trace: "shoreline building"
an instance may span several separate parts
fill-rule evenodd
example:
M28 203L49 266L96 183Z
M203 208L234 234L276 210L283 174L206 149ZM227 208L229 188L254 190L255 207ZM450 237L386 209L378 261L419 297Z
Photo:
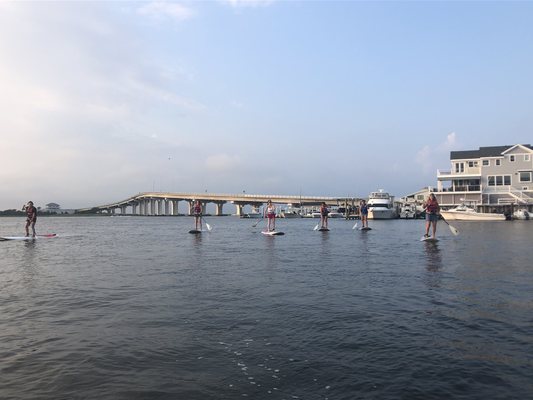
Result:
M532 211L533 207L533 148L529 143L503 146L481 147L477 150L453 151L450 154L451 170L443 171L437 170L437 188L435 194L440 205L445 208L454 207L463 203L472 203L479 212L509 212L516 206Z

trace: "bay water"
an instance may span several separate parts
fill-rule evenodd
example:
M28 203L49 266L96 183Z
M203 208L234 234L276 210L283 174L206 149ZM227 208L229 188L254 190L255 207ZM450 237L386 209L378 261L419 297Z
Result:
M191 236L194 221L188 217L39 217L38 233L57 232L58 238L0 242L0 399L483 399L532 399L533 391L533 221L452 223L461 233L454 237L444 223L439 223L439 243L420 242L424 221L370 221L371 232L352 230L355 221L330 220L330 232L313 231L318 219L277 220L277 227L286 235L270 238L260 234L266 223L232 217L206 217L213 231ZM23 234L24 218L0 218L0 236Z

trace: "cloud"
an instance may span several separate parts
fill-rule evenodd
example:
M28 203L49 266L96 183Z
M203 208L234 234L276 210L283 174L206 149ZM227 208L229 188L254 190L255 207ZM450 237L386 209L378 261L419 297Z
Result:
M257 7L262 7L269 6L274 3L274 0L221 0L221 2L230 6L234 8Z
M451 131L446 137L445 141L434 147L425 144L415 155L415 162L422 167L422 172L426 175L434 174L436 169L444 166L443 164L449 156L449 152L455 149L459 146L456 133Z
M452 132L447 135L445 142L441 144L440 148L446 152L454 149L457 148L457 142L456 133Z
M224 153L208 156L205 162L206 168L211 171L224 172L233 170L240 165L240 160L238 156L231 156L227 154Z
M427 145L418 151L415 157L415 161L420 165L421 165L424 173L426 174L430 172L431 172L433 163L431 158L432 152L431 148Z
M194 17L195 13L191 8L189 8L182 4L178 3L161 1L156 1L147 4L137 9L137 13L141 15L156 19L169 18L178 21L184 21Z

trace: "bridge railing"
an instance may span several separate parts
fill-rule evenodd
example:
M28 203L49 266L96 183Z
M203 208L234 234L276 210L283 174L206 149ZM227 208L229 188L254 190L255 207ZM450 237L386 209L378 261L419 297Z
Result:
M98 206L85 208L76 210L79 212L85 212L99 210L105 210L130 206L136 202L149 199L188 201L199 200L207 203L221 201L235 203L264 203L269 199L276 203L307 203L330 202L342 202L356 200L351 197L311 196L291 195L246 194L246 193L229 194L207 193L183 193L161 192L141 192L122 201L120 201Z

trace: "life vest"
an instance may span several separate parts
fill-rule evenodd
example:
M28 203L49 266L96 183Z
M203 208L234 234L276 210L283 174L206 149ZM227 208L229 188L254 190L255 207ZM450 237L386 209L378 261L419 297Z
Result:
M430 199L430 200L427 201L426 206L426 211L430 213L430 214L434 214L437 213L438 209L438 202L435 200Z
M33 206L31 206L26 208L27 218L27 220L31 221L35 221L37 217L37 209Z

